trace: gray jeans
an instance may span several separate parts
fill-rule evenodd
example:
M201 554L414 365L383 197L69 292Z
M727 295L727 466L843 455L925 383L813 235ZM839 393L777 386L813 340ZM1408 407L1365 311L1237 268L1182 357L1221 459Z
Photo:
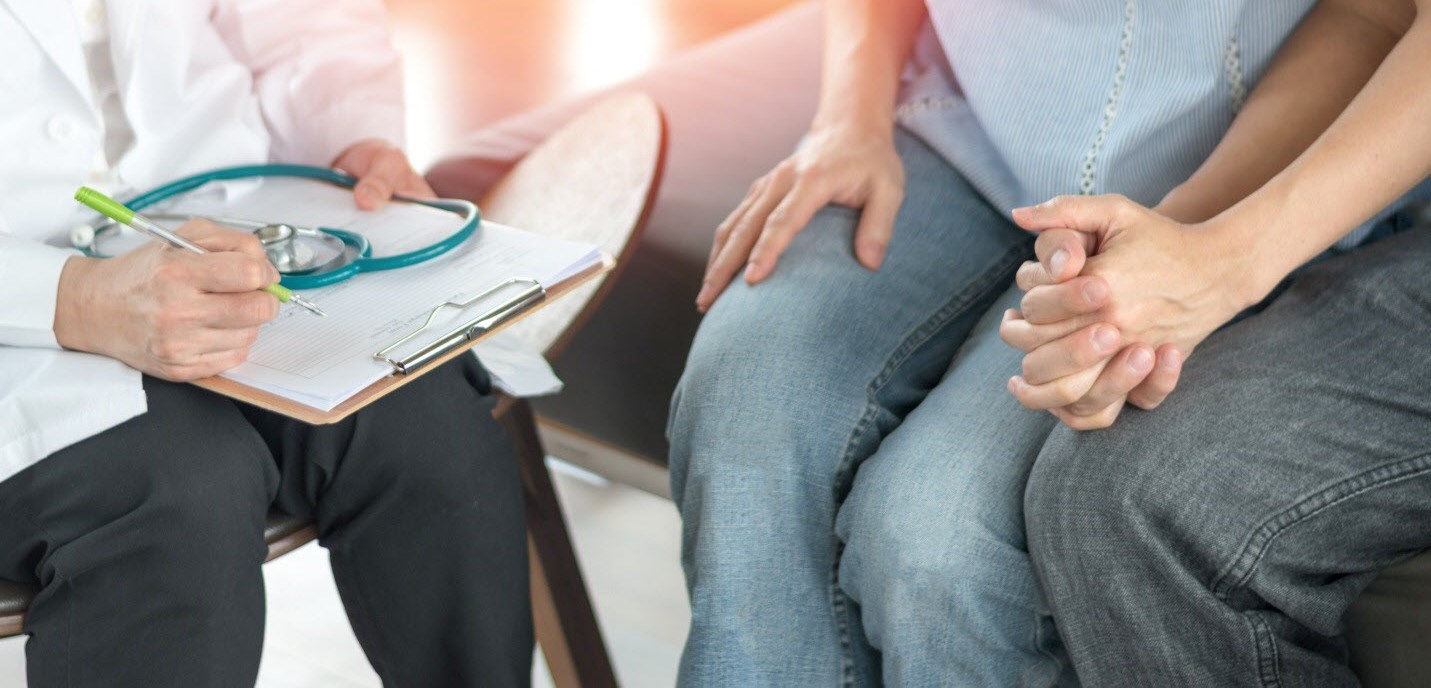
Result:
M1055 431L1035 464L1025 498L1028 540L1034 562L1077 672L1087 686L1356 686L1341 636L1343 612L1377 572L1431 547L1431 227L1411 230L1311 267L1261 313L1214 333L1190 358L1179 389L1156 412L1127 411L1111 430L1082 433Z

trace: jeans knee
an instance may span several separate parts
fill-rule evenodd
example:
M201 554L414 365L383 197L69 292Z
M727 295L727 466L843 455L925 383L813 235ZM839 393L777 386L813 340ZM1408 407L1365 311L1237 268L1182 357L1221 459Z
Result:
M753 495L768 492L791 482L820 483L822 496L829 500L835 461L808 461L815 451L837 457L861 410L858 384L845 391L829 381L836 372L788 347L789 336L750 337L699 336L671 402L668 430L672 487L678 506L693 486L745 485Z
M1103 431L1077 432L1061 427L1053 432L1033 467L1025 494L1025 518L1030 550L1041 571L1057 574L1059 569L1093 572L1165 556L1171 547L1190 547L1201 535L1189 508L1200 509L1195 503L1212 497L1203 487L1208 484L1212 464L1201 449L1178 442L1179 430L1167 424L1154 425L1147 414L1132 422Z
M1125 486L1118 473L1109 473L1104 462L1110 448L1099 442L1095 432L1075 432L1060 426L1051 434L1031 471L1025 493L1025 524L1030 548L1038 559L1054 560L1075 550L1096 546L1096 540L1110 536L1119 529L1117 522L1131 517Z
M1008 601L1031 606L1038 597L1017 523L1005 523L1001 515L1005 510L992 505L952 509L947 505L889 503L874 511L841 512L838 531L846 543L840 564L840 586L864 607L865 613L900 623L957 608L958 615L978 616Z

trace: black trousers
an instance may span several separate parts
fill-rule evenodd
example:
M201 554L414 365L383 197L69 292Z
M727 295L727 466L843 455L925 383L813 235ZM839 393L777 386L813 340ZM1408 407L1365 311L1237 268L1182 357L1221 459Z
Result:
M385 685L421 687L527 685L533 647L523 506L516 460L505 433L491 417L488 377L470 355L445 365L337 425L311 426L240 404L192 386L145 378L149 412L44 459L0 485L0 577L43 586L26 619L28 673L30 686L252 686L257 678L265 620L263 528L270 507L316 520L320 543L329 550L337 585L358 639Z

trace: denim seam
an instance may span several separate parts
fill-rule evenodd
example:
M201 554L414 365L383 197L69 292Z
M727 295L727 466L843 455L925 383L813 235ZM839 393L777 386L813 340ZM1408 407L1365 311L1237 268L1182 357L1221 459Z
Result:
M1296 525L1337 505L1388 484L1431 472L1431 454L1422 454L1386 465L1375 467L1303 499L1267 519L1255 530L1229 568L1213 582L1212 589L1219 599L1226 602L1228 593L1244 586L1276 538Z
M875 398L893 377L895 372L916 351L952 319L966 310L968 306L984 297L999 284L999 275L1007 274L1012 265L1025 259L1028 254L1027 243L1012 244L998 260L956 294L943 306L905 337L887 359L885 364L870 383L865 410L850 433L843 454L834 474L836 498L855 464L855 450L860 439L881 409ZM830 578L830 600L839 633L844 687L855 686L853 650L847 615L848 608L847 597L840 588L838 578L839 567L844 545L835 537L836 552Z
M1250 614L1246 619L1252 631L1254 638L1254 645L1256 649L1259 678L1264 688L1279 688L1281 684L1279 671L1280 659L1276 643L1270 628L1264 619Z
M1311 518L1359 496L1400 481L1431 473L1431 454L1422 454L1369 469L1303 499L1264 520L1251 534L1229 567L1214 580L1210 588L1219 602L1228 603L1231 592L1243 588L1254 574L1260 562L1280 535ZM1279 660L1275 639L1265 621L1250 614L1243 615L1253 632L1261 683L1268 688L1280 687Z
M966 310L969 305L988 295L999 283L998 275L1007 274L1009 267L1024 260L1028 253L1026 244L1018 243L1009 247L993 266L983 271L978 278L953 297L933 316L909 335L895 351L872 383L870 397L877 396L893 377L895 371L915 352L951 320ZM853 437L846 454L847 460L853 444ZM878 406L872 400L871 406ZM842 462L841 468L847 468Z

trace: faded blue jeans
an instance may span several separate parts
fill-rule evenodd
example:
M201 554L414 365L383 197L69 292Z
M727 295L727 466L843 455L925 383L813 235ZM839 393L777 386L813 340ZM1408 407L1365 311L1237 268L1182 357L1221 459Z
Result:
M1021 502L1030 468L1054 421L1050 415L1023 410L1005 391L1006 379L1019 370L1020 355L996 337L1000 313L1018 302L1011 276L1031 252L1032 239L984 201L944 160L904 131L896 139L909 182L886 261L877 273L858 266L851 252L858 212L828 207L797 237L770 280L753 288L738 281L719 299L701 326L671 409L672 489L684 520L683 560L692 602L693 624L681 665L681 684L704 687L879 685L1052 686L1064 672L1063 655L1027 555Z

